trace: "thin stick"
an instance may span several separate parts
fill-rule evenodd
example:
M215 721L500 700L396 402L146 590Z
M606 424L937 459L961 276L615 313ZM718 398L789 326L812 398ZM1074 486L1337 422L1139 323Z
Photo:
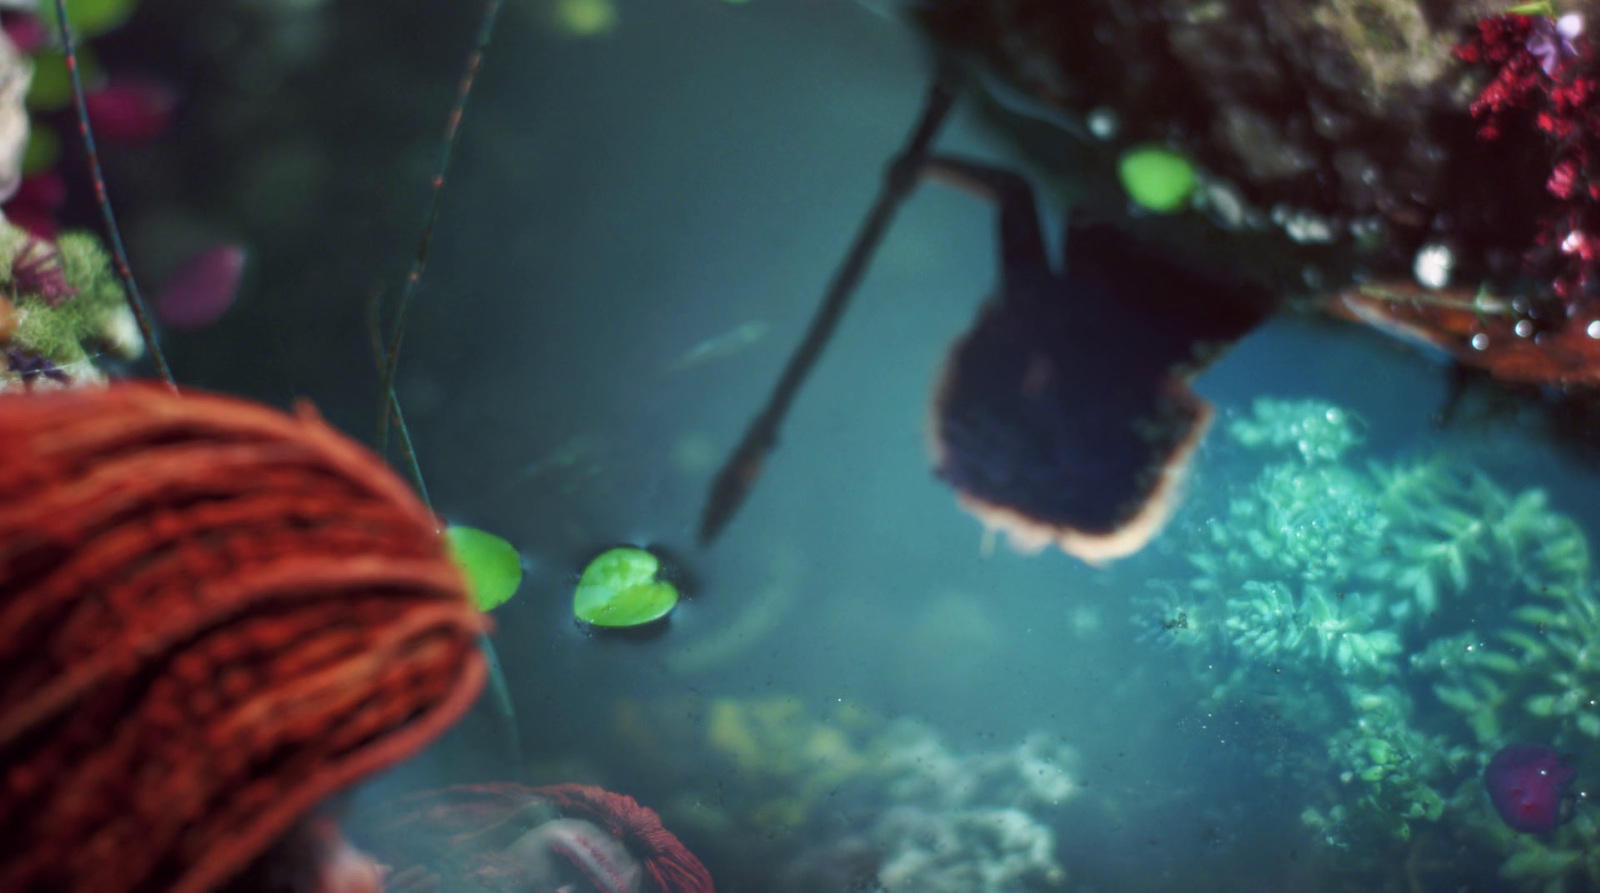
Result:
M759 477L768 454L776 447L778 431L792 402L832 336L894 214L913 191L935 137L957 96L961 75L952 62L942 61L927 96L920 118L903 151L891 165L879 193L850 250L833 279L800 345L795 350L764 406L750 424L741 442L716 475L701 517L699 540L702 545L712 542L740 508Z
M389 407L395 427L399 435L398 439L408 475L423 502L432 514L432 504L397 393L391 388L387 393ZM380 321L381 291L375 291L367 303L367 323L377 373L383 375L386 355Z
M87 154L96 202L101 212L111 246L114 266L124 286L127 303L135 318L143 339L150 351L160 377L169 387L177 388L174 377L156 338L147 308L133 276L106 187L87 110L86 99L78 67L73 33L68 23L65 0L54 0L65 61L72 86L79 132Z
M487 0L475 45L469 56L459 83L456 97L446 122L438 166L430 185L432 192L413 264L405 280L396 311L382 374L382 399L376 440L379 452L386 455L389 429L397 402L394 386L399 357L411 305L423 274L441 204L441 196L460 126L473 85L491 38L503 0ZM401 438L407 437L402 428Z
M401 345L412 300L421 281L441 203L442 192L459 129L477 72L480 68L502 6L501 0L487 0L476 43L468 58L444 132L439 163L430 185L432 192L413 265L405 281L396 312L390 341L386 349L381 331L380 293L375 293L368 303L368 324L374 360L381 377L382 400L377 433L378 452L386 457L390 424L396 429L409 475L430 514L434 514L424 478L394 385ZM507 745L514 770L521 770L520 736L509 686L495 646L487 634L479 634L479 644L487 664L491 693L507 733Z

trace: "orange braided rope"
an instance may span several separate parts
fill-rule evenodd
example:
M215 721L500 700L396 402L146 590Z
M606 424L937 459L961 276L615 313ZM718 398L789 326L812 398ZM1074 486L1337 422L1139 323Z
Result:
M376 456L324 424L307 405L292 416L235 398L122 384L106 389L0 399L0 890L204 893L235 875L327 795L420 749L466 711L482 686L485 668L475 643L485 621L472 607L430 514Z

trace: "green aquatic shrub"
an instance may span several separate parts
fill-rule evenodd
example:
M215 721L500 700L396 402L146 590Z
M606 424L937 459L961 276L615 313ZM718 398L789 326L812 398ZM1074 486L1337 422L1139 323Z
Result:
M1326 742L1324 783L1308 785L1303 820L1331 846L1350 847L1348 861L1373 870L1399 857L1420 824L1447 823L1446 835L1473 840L1503 857L1502 876L1522 882L1600 883L1600 858L1584 842L1600 823L1582 815L1542 841L1511 833L1486 804L1477 776L1486 757L1510 741L1529 740L1582 752L1600 740L1600 659L1590 655L1600 637L1600 612L1583 530L1554 509L1543 490L1510 491L1465 460L1438 455L1393 462L1359 456L1363 423L1350 412L1317 401L1258 401L1251 413L1227 425L1230 442L1249 466L1245 478L1194 498L1205 523L1172 531L1169 541L1186 560L1189 575L1153 581L1134 621L1185 653L1215 702L1271 697L1272 708L1310 741Z
M636 627L656 621L667 615L679 601L679 592L673 584L657 579L661 567L659 559L647 550L630 547L620 547L608 550L590 562L582 574L574 594L573 610L577 619L594 626L612 628Z
M1317 400L1286 400L1258 399L1253 403L1251 415L1231 419L1227 427L1229 436L1243 446L1253 449L1275 449L1294 448L1306 463L1337 461L1350 449L1364 442L1363 423L1349 412L1328 402Z
M75 378L96 378L89 360L101 349L129 358L140 355L144 346L125 300L125 293L97 236L81 230L63 233L53 247L15 226L0 221L0 292L16 307L20 319L8 345L69 372Z

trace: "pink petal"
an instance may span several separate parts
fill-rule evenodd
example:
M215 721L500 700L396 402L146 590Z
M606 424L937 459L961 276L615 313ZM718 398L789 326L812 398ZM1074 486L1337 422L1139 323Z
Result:
M64 203L66 196L65 182L58 173L50 169L24 178L16 192L3 206L5 218L40 238L53 241L57 233L57 227L54 219L55 211Z
M31 55L49 44L51 36L47 27L38 16L28 14L7 15L0 19L0 27L22 55Z
M141 143L155 139L165 132L172 120L177 102L176 92L164 84L151 80L118 80L87 94L85 101L88 114L96 135L112 142Z
M176 329L187 330L202 328L217 321L233 303L239 287L247 256L245 248L233 243L221 243L199 251L183 261L161 286L154 303L156 312L163 322Z

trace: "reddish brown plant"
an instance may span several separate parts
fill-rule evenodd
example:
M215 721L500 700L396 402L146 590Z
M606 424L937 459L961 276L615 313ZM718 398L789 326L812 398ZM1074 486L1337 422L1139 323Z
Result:
M456 786L413 794L385 812L391 817L380 832L379 852L388 856L401 869L423 869L455 876L450 884L470 877L469 888L488 890L527 890L526 867L515 855L518 840L558 819L577 819L592 823L638 860L648 881L648 893L714 893L712 877L703 864L662 824L657 814L628 796L577 783L532 788L510 782ZM574 858L594 890L626 889L626 883L592 875L604 866L604 856L594 859Z
M1480 369L1501 382L1592 389L1600 386L1600 317L1570 316L1542 330L1523 317L1507 299L1461 289L1427 290L1405 280L1380 284L1370 283L1335 294L1326 306L1333 315L1363 323L1407 341L1440 350L1467 367Z
M330 429L305 405L294 415L226 397L123 384L102 390L0 397L0 889L95 893L203 893L237 873L329 794L418 750L463 713L481 688L485 666L475 644L484 622L471 606L431 515L375 455Z
M1597 309L1594 293L1600 286L1600 175L1600 90L1597 85L1596 56L1586 34L1564 35L1559 24L1546 16L1510 14L1482 19L1477 32L1456 49L1457 57L1494 73L1471 107L1481 138L1492 141L1517 128L1537 128L1549 147L1549 155L1532 174L1542 177L1555 209L1543 220L1536 241L1525 256L1525 265L1539 287L1550 291L1567 314L1590 313ZM1485 175L1520 177L1523 171L1490 172Z

